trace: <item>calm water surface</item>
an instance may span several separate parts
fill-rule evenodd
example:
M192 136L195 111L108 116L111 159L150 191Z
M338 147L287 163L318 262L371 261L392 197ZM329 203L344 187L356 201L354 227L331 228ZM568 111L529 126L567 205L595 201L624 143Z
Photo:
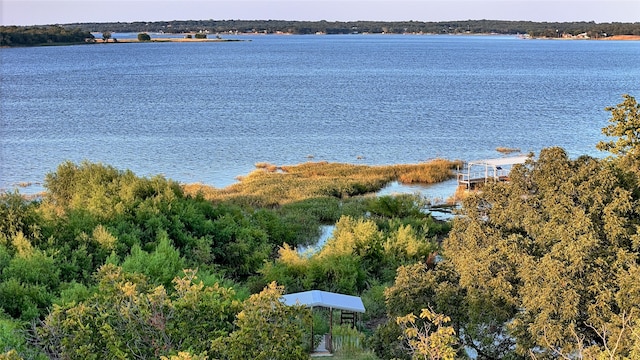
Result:
M594 149L609 116L603 109L621 102L624 92L640 98L640 42L522 40L515 37L355 35L349 36L243 36L244 42L214 43L157 43L0 49L1 102L0 189L10 189L22 182L35 183L20 192L39 192L44 176L65 160L101 162L145 176L161 174L183 183L200 182L223 187L235 182L235 177L250 172L258 161L282 165L321 160L368 164L414 163L438 157L469 160L500 156L495 150L499 146L519 148L526 152L557 145L565 148L572 157L584 154L603 156Z

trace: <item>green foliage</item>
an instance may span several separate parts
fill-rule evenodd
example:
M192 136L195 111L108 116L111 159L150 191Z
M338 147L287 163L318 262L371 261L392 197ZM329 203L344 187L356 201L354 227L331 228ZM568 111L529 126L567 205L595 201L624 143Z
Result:
M385 290L387 286L381 284L371 283L369 288L364 291L361 296L362 301L366 311L363 315L363 320L374 319L379 319L384 318L387 313L385 302Z
M190 350L195 353L202 353L207 351L210 340L221 336L225 336L233 330L234 317L240 309L240 304L236 299L236 293L230 288L224 288L217 283L212 286L205 286L196 276L196 270L185 270L183 278L177 277L173 280L175 288L175 293L172 297L174 310L173 317L168 325L170 336L174 339L177 348Z
M28 46L48 44L71 43L82 43L95 41L94 36L88 31L77 28L70 28L59 26L29 26L25 27L19 26L0 26L0 47L11 46Z
M0 308L14 318L29 321L37 318L42 315L48 305L51 303L52 297L51 293L42 285L23 283L15 278L9 278L0 282Z
M389 218L397 217L401 218L408 217L422 217L424 216L417 205L418 199L412 195L401 194L396 196L389 196L391 195L377 197L372 199L368 202L367 210L374 216Z
M358 294L365 290L373 282L377 281L385 282L393 280L397 266L422 260L426 261L428 257L437 248L436 244L427 239L422 231L414 231L411 226L404 226L391 220L384 226L390 230L386 232L380 231L376 221L365 219L355 219L344 215L337 223L332 235L320 251L308 257L299 254L296 249L286 245L279 249L279 256L274 263L266 263L260 271L267 282L278 281L285 286L288 292L292 292L316 289L351 294Z
M123 213L143 200L151 198L157 201L171 201L182 196L182 191L178 185L159 176L150 179L138 178L130 171L120 171L110 166L85 161L78 165L71 162L66 162L58 166L56 172L47 174L45 178L45 186L48 190L45 201L60 210L64 211L70 209L82 209L101 219L110 219Z
M576 352L575 334L587 343L599 344L603 341L591 329L606 327L610 332L619 333L620 325L614 320L623 313L638 311L640 293L632 283L637 280L639 249L637 245L639 210L638 195L631 174L608 161L586 157L570 160L562 149L550 148L542 151L537 161L512 170L510 184L496 184L464 201L464 217L457 218L449 238L444 242L444 253L459 276L459 285L466 294L467 317L464 334L476 344L483 344L483 352L501 351L494 339L512 339L516 341L518 355L524 355L531 349L540 349L548 354ZM503 342L501 347L512 353L512 345ZM457 316L450 313L455 322ZM489 339L484 342L478 336ZM626 350L618 349L623 355Z
M393 34L416 33L436 34L443 33L461 33L484 34L492 33L513 35L524 34L538 35L549 33L556 37L556 30L567 33L576 34L587 32L594 34L633 34L640 35L640 27L637 23L596 23L592 21L568 22L543 22L521 21L487 20L443 21L435 22L409 21L390 22L386 21L300 21L278 20L208 20L183 20L147 22L88 23L80 24L85 30L100 31L108 30L120 32L129 32L150 31L157 32L170 30L176 33L185 33L202 30L208 30L213 33L227 33L231 31L243 33L257 32L274 34L280 32L299 34L314 34L318 32L329 34L352 34L354 28L363 33L382 33Z
M408 360L412 358L402 341L403 337L403 332L399 325L394 321L386 321L376 328L374 333L369 340L369 345L380 359L389 359Z
M150 35L147 33L138 33L137 37L138 41L150 41L151 39Z
M50 241L50 246L60 252L60 265L64 270L64 281L88 281L89 276L114 251L121 262L136 244L142 251L151 252L156 248L159 239L167 236L186 259L190 266L215 265L227 270L227 276L237 279L243 279L254 274L267 258L275 252L276 246L287 240L297 243L305 230L299 225L289 227L296 219L285 220L268 209L253 211L223 204L214 205L200 196L185 196L178 185L161 177L139 178L129 171L120 171L108 166L84 162L79 165L67 162L59 166L56 172L47 175L46 186L50 189L40 210L52 221L42 232ZM164 284L168 285L172 275L163 277Z
M627 94L623 95L624 101L614 107L608 107L605 109L611 113L610 124L602 129L603 134L610 137L615 137L617 140L601 141L596 145L599 150L607 151L617 156L623 160L623 166L637 167L640 162L640 107L635 98Z
M144 274L150 280L152 284L163 285L167 288L169 288L173 279L185 268L185 261L180 257L180 252L173 247L166 233L159 235L158 245L152 253L148 253L142 250L136 244L132 249L130 255L126 257L122 265L123 270L127 272Z
M197 33L193 36L197 39L205 39L207 38L207 34L201 33Z
M36 210L38 203L26 201L17 191L12 193L6 193L0 194L0 245L9 245L13 237L19 234L28 238L38 241L41 237L41 233L39 225L42 220Z
M59 297L55 299L53 303L62 306L66 304L73 303L79 303L88 299L92 294L92 290L85 285L74 281L75 282L61 284L60 289L60 293Z
M303 334L305 325L310 321L310 311L302 306L287 306L280 300L285 290L272 282L261 293L253 295L244 302L242 311L237 315L236 323L237 329L227 337L218 338L212 342L212 352L215 358L232 360L237 359L254 359L258 360L277 359L287 360L302 359L308 359L308 354L304 351L303 342Z
M46 358L43 354L39 353L35 348L28 345L25 337L26 331L25 326L19 322L19 321L7 318L0 311L0 359L5 360L22 359L45 360Z
M456 353L453 347L456 343L455 330L446 324L450 322L449 316L438 314L429 309L422 309L419 318L412 313L396 319L397 324L403 329L403 334L409 347L413 359L448 360L454 360Z
M332 348L336 353L339 356L350 358L354 358L365 350L366 336L354 328L348 325L337 325L332 328Z
M8 248L0 244L0 309L15 318L19 318L23 320L31 320L43 314L50 302L59 285L59 275L60 271L55 265L54 259L38 249L34 249L28 239L18 233L12 240L12 248L15 253L13 257L9 256Z
M86 300L61 306L55 305L37 330L37 339L40 346L51 358L81 359L128 358L134 357L153 358L188 349L197 354L205 352L212 337L224 334L231 330L233 317L239 307L231 290L216 286L206 287L198 281L194 271L185 269L185 276L174 278L175 291L169 295L162 285L153 288L143 275L126 273L114 265L105 265L97 272L98 289Z

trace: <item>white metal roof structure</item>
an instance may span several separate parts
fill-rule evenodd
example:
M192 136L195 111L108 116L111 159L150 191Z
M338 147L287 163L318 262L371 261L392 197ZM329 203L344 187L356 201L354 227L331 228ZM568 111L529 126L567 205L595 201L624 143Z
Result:
M520 156L515 156L483 160L471 161L467 164L471 165L492 166L500 166L520 164L524 163L529 159L529 155L524 155Z
M458 185L465 185L468 189L472 189L479 185L492 181L508 181L510 172L514 165L519 164L523 164L531 157L528 155L523 155L519 156L515 156L491 159L472 161L465 163L465 168L457 172Z
M317 290L313 290L309 291L283 295L283 302L287 305L304 305L308 307L324 307L361 313L365 313L365 308L360 297L335 293Z

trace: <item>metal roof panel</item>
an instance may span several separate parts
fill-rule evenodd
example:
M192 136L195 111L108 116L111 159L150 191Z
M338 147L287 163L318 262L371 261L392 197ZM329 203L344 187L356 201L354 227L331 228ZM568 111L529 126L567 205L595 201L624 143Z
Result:
M365 313L365 308L360 297L316 290L283 295L283 302L288 305L304 305L308 307L314 307L318 306L362 313Z

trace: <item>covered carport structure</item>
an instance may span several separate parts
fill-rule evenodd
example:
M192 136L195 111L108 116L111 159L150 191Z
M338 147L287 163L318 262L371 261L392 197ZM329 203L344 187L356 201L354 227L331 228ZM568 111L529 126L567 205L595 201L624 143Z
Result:
M364 313L365 309L364 305L360 297L317 290L307 291L283 295L283 302L287 305L301 305L312 308L319 307L328 308L330 316L329 323L329 328L328 351L332 353L332 335L333 309L341 310L341 320L343 317L343 312L347 312L353 315L352 321L355 326L358 313ZM311 336L311 348L313 351L313 323L312 321Z

